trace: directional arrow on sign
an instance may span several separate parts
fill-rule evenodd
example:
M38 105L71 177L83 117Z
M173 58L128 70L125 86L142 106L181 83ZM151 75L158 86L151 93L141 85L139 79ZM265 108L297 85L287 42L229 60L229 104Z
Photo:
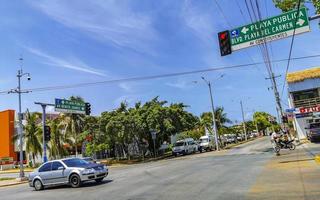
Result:
M243 27L241 31L244 35L245 33L246 35L247 31L249 31L249 29L245 27Z
M299 19L296 24L302 26L304 24L305 20L301 19Z

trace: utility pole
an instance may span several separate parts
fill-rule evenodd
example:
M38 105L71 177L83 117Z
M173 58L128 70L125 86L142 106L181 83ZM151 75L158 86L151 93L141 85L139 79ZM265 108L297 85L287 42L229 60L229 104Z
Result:
M42 109L42 120L43 136L43 163L44 163L48 161L46 151L47 151L46 148L45 131L46 123L46 106L56 106L53 104L49 104L45 103L35 102L35 104L40 105L41 105Z
M206 83L207 84L209 88L210 98L212 110L213 123L213 127L215 140L216 150L219 151L218 137L218 133L216 123L215 114L214 110L213 97L212 92L211 85L210 81L208 81L203 77L201 77Z
M243 126L243 130L245 135L245 139L247 142L247 132L245 122L245 118L244 114L242 101L240 99L241 112L242 112Z
M30 74L28 73L23 73L22 66L23 59L22 57L18 60L20 60L20 71L19 69L17 74L18 82L18 87L15 89L13 89L7 93L17 93L18 95L19 106L18 121L19 119L18 126L19 144L19 163L20 169L19 178L22 179L25 177L24 171L23 160L23 128L22 121L23 117L21 105L21 94L24 93L28 93L31 91L22 91L21 88L21 79L23 76L27 76L27 80L30 81L31 79Z
M271 75L272 76L265 79L270 79L272 84L272 88L274 92L276 103L277 106L276 107L277 111L281 114L280 115L279 117L281 118L280 120L282 121L282 117L284 116L284 115L281 103L280 97L277 86L275 78L282 77L280 76L275 76L273 72L272 71Z

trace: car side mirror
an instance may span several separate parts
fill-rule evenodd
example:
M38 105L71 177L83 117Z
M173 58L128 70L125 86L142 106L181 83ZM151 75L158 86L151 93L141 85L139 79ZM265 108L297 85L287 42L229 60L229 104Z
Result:
M62 167L58 167L58 170L64 170L66 168Z

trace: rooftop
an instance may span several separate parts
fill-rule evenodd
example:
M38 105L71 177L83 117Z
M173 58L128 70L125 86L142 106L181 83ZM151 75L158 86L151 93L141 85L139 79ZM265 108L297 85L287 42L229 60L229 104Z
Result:
M286 78L288 83L294 83L303 81L307 79L311 79L320 78L320 67L316 67L312 68L304 70L288 73Z

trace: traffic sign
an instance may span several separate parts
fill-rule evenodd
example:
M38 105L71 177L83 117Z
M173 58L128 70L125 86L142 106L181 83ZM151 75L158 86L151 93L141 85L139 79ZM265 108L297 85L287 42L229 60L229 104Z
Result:
M153 140L157 139L156 138L157 132L155 130L151 130L150 132Z
M296 10L290 11L277 16L273 17L251 24L244 26L239 27L230 31L231 43L232 52L233 51L269 42L276 40L282 39L293 35L294 30L295 28L295 34L305 33L310 31L309 20L307 15L307 11L305 7L304 7L299 10L299 15ZM298 15L298 20L296 20Z
M84 102L74 101L67 100L63 99L55 99L55 111L60 112L68 113L85 114L85 104Z

